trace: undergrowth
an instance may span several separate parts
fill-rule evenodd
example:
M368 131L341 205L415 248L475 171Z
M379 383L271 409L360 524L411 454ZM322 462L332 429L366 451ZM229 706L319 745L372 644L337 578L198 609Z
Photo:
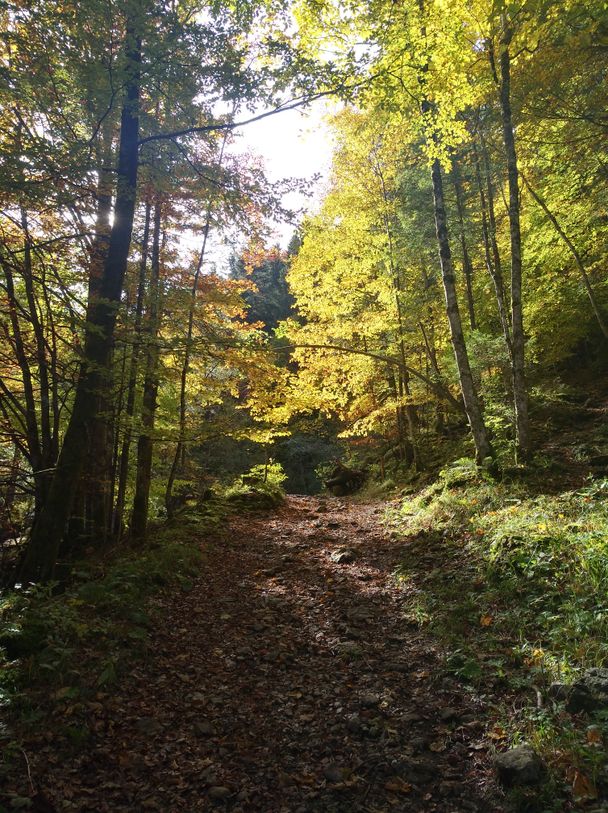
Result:
M540 794L520 791L516 809L534 811L562 811L567 804L583 804L596 797L598 787L608 779L605 769L608 758L601 744L608 737L607 712L592 720L568 716L562 704L551 701L547 689L552 682L572 682L586 667L608 665L608 480L589 481L585 487L555 495L529 496L525 482L497 482L470 460L460 460L443 470L437 481L395 509L388 521L409 543L396 576L408 598L406 620L426 627L443 643L446 672L481 693L489 690L502 700L494 711L495 726L489 737L499 747L526 741L538 749L551 767L551 781ZM585 730L590 721L599 725L601 737L589 740Z
M205 537L221 528L228 514L236 510L255 510L273 507L283 500L281 468L274 464L254 469L231 486L198 501L190 501L170 521L152 531L141 547L121 546L103 556L74 564L68 582L26 586L0 594L0 705L6 721L0 728L3 758L0 762L0 781L23 756L19 737L27 730L50 729L77 749L84 747L93 734L87 709L107 695L137 661L145 661L151 650L152 634L162 612L163 592L192 589L203 564ZM6 798L10 808L31 806L30 798Z
M247 510L266 509L276 507L284 501L284 495L283 485L287 477L279 463L270 460L267 465L256 465L247 473L240 476L224 493L225 498L231 506Z
M80 749L91 735L87 717L87 704L111 688L139 660L146 659L158 611L158 596L165 590L190 590L201 568L204 554L201 548L201 535L221 523L222 505L211 504L179 516L179 520L154 533L141 549L119 549L104 559L75 565L70 583L61 589L54 583L7 591L0 597L0 702L5 722L0 730L3 755L0 772L10 772L15 760L20 760L19 729L44 728L46 719L52 720L51 727ZM18 800L8 800L12 807Z

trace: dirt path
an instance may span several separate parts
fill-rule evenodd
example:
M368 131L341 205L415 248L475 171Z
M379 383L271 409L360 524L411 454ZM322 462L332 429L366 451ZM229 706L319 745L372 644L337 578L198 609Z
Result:
M428 811L498 813L487 752L481 747L483 728L475 702L442 674L432 642L403 618L404 594L391 578L404 544L384 536L379 520L383 506L351 505L336 500L292 497L281 511L265 516L234 518L225 541L214 545L193 591L167 599L168 625L156 634L151 659L137 663L125 684L101 698L93 716L94 742L72 761L36 767L59 810L96 811L200 811L216 809L293 813L370 811Z

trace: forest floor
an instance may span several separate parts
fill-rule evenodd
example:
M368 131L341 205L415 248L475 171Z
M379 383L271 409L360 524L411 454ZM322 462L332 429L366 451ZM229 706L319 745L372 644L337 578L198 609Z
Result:
M143 660L134 660L131 671L88 704L90 738L79 748L68 747L60 732L40 732L23 745L33 780L42 790L34 811L198 811L216 809L295 813L400 810L451 813L503 811L504 801L494 779L482 697L458 683L441 668L441 647L407 612L409 586L400 586L394 575L407 543L384 531L382 520L387 505L293 496L274 513L233 517L226 533L208 547L200 576L189 589L157 598L161 623ZM420 558L420 577L442 563Z

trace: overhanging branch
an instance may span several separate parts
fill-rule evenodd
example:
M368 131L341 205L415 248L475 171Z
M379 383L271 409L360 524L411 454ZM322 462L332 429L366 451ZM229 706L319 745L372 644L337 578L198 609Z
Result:
M340 85L328 90L294 98L271 109L246 119L235 122L216 122L205 125L189 127L169 132L150 135L139 140L139 146L161 140L174 139L182 136L229 130L231 131L289 110L297 109L319 99L340 94L346 91L354 90L375 81L381 74L379 73L352 85Z
M454 397L446 385L433 380L419 371L404 364L399 358L369 351L329 344L305 344L284 345L274 348L275 351L298 349L330 350L340 352L364 356L398 368L421 381L439 398L447 402L456 411L466 414L463 403L458 399Z

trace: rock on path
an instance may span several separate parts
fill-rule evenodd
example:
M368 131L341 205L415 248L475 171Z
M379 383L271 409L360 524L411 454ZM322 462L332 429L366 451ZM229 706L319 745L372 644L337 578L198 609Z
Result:
M163 599L166 624L156 633L149 661L138 662L123 684L101 696L92 714L93 737L76 757L32 766L60 811L161 811L169 813L215 810L274 813L378 813L389 810L500 813L487 759L479 744L481 733L476 711L441 672L433 641L402 617L403 594L392 578L403 544L383 534L378 506L291 496L284 507L271 515L234 517L224 540L213 543L193 591Z

